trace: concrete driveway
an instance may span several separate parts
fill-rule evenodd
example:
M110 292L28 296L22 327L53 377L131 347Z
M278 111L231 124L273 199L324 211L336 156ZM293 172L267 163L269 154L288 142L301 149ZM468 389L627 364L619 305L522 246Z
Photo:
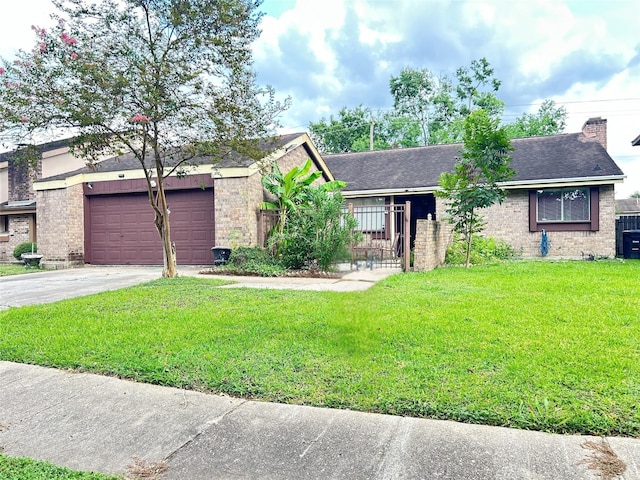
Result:
M0 277L0 310L20 306L47 303L131 286L159 278L162 274L162 268L153 266L114 267L86 266L88 267L34 273Z
M131 286L160 278L162 274L162 266L85 266L80 268L49 271L19 275L0 277L0 310L28 305L48 303ZM283 289L345 292L366 290L377 282L390 275L400 272L400 269L357 270L350 272L339 278L298 278L280 277L266 278L245 276L205 275L199 273L208 267L196 266L178 266L179 276L197 276L203 278L224 280L231 283L221 288L250 288Z

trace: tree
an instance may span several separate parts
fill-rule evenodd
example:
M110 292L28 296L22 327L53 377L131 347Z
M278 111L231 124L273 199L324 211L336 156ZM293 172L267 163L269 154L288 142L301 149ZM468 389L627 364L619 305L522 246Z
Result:
M553 100L548 99L543 101L537 113L533 114L529 114L525 113L517 118L514 122L505 126L509 138L520 138L534 136L539 136L554 135L562 133L566 126L567 112L564 107L557 107Z
M323 271L327 271L335 259L348 255L348 246L359 238L359 232L355 232L357 221L352 214L343 210L344 204L344 197L337 191L329 193L321 186L309 188L306 201L291 212L283 237L280 259L288 268L316 267Z
M394 101L394 108L397 115L402 115L415 120L420 127L422 136L421 141L421 145L429 145L429 133L431 118L434 102L434 98L437 94L438 85L432 73L427 68L417 69L409 67L403 69L398 77L392 76L390 80L390 91Z
M373 141L374 150L381 150L390 148L416 146L420 145L420 128L417 122L411 118L398 114L394 111L383 114L374 114L370 108L361 105L353 109L343 107L339 112L337 118L332 115L328 120L323 118L318 122L310 122L309 127L310 135L314 143L322 153L339 153L356 152L370 150L371 142L371 129L373 125Z
M456 90L457 98L460 103L459 110L461 116L466 118L472 111L478 108L484 109L490 117L498 117L502 114L504 107L504 103L495 96L502 82L494 77L494 70L490 65L487 59L484 57L478 60L473 60L470 67L461 67L456 71L457 85ZM489 87L489 92L481 89Z
M436 194L447 201L446 211L449 215L455 231L463 235L466 245L465 267L469 267L472 241L474 234L481 232L484 224L482 217L478 214L478 210L503 201L506 195L504 189L497 185L512 178L515 173L509 166L511 159L507 153L513 150L504 128L498 128L498 119L492 119L486 111L481 109L473 112L465 119L462 155L457 159L453 173L446 172L442 173L439 180L440 189Z
M337 119L332 114L327 121L324 117L317 123L310 122L309 127L310 135L314 143L322 153L344 153L353 151L353 143L366 141L367 146L369 143L371 119L373 114L369 108L361 105L351 110L344 106L338 113Z
M373 144L374 150L458 142L462 140L465 118L472 111L479 108L486 110L492 118L500 118L505 104L495 95L501 83L494 75L494 71L485 57L471 62L470 67L461 67L456 70L455 83L446 75L437 76L425 68L416 69L411 67L404 68L398 76L391 76L389 86L395 106L391 112L375 115L370 108L360 105L354 109L342 108L337 117L323 118L318 122L309 124L312 139L322 153L342 153L369 150L371 143L371 126L373 122Z
M309 173L313 162L309 159L299 167L293 167L290 171L283 175L278 165L274 163L270 172L262 177L262 183L266 190L274 196L273 200L263 202L261 208L265 210L277 210L279 214L277 226L277 235L275 243L276 252L279 250L289 216L301 204L308 203L312 184L323 174L318 171ZM327 193L346 187L346 182L334 180L322 184L316 188Z
M272 131L274 118L287 104L276 102L271 88L258 88L251 66L251 44L259 35L259 0L52 0L59 13L51 16L57 22L49 29L33 27L38 41L32 52L20 51L15 62L2 61L0 90L0 129L13 144L31 144L44 137L71 133L74 137L70 146L72 152L94 163L105 157L130 153L138 160L146 178L150 205L155 213L155 225L162 240L165 277L176 277L175 250L171 241L169 214L165 193L165 179L172 174L184 175L190 162L220 159L233 151L256 158L264 156L257 141Z

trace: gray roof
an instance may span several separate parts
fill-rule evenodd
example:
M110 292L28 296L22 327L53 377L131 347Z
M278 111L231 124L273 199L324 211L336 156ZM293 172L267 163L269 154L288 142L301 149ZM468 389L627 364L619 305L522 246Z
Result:
M63 139L41 144L37 146L39 154L42 155L43 153L65 147L69 145L71 139ZM16 149L0 153L0 161L11 160L15 153Z
M616 212L624 213L625 212L629 212L633 213L640 212L640 199L636 198L629 198L627 199L616 199L615 202Z
M90 166L83 167L77 170L41 179L38 181L49 181L62 180L72 176L84 173L124 171L141 169L140 163L131 152L123 155L107 159ZM212 157L198 157L189 161L187 165L192 165L215 164L216 168L246 167L256 162L256 160L250 157L241 155L235 152L232 152L221 160L217 162ZM276 149L304 134L300 133L292 133L273 138L275 139L260 142L260 148L266 152Z
M421 147L329 155L323 157L327 165L337 180L342 180L348 183L344 191L388 190L437 187L440 173L453 171L456 156L461 156L462 143ZM582 133L523 138L511 140L514 151L510 153L512 160L511 165L517 173L512 181L519 182L618 176L624 175L600 143L585 138Z

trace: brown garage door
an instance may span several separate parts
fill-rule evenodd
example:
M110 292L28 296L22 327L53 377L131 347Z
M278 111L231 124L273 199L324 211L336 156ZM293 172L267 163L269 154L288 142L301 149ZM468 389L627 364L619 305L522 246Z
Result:
M89 239L87 262L94 264L124 265L128 264L149 265L159 265L163 263L160 237L153 222L154 214L148 202L148 194L120 194L118 195L100 195L88 197L89 203L89 219L85 236ZM211 264L213 260L211 251L214 239L214 217L213 194L211 189L167 191L167 202L170 210L171 236L176 245L177 259L178 264L187 265L202 265Z

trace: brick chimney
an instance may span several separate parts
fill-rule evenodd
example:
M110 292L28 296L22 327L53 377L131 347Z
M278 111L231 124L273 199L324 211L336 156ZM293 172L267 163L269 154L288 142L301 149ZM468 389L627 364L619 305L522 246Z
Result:
M584 124L582 128L582 132L584 136L588 139L593 139L599 142L603 146L606 151L607 147L607 120L600 117L595 117L587 120Z
M31 200L35 198L35 194L33 190L33 183L35 178L40 178L42 169L41 156L35 163L26 159L13 154L7 158L8 162L8 202Z

